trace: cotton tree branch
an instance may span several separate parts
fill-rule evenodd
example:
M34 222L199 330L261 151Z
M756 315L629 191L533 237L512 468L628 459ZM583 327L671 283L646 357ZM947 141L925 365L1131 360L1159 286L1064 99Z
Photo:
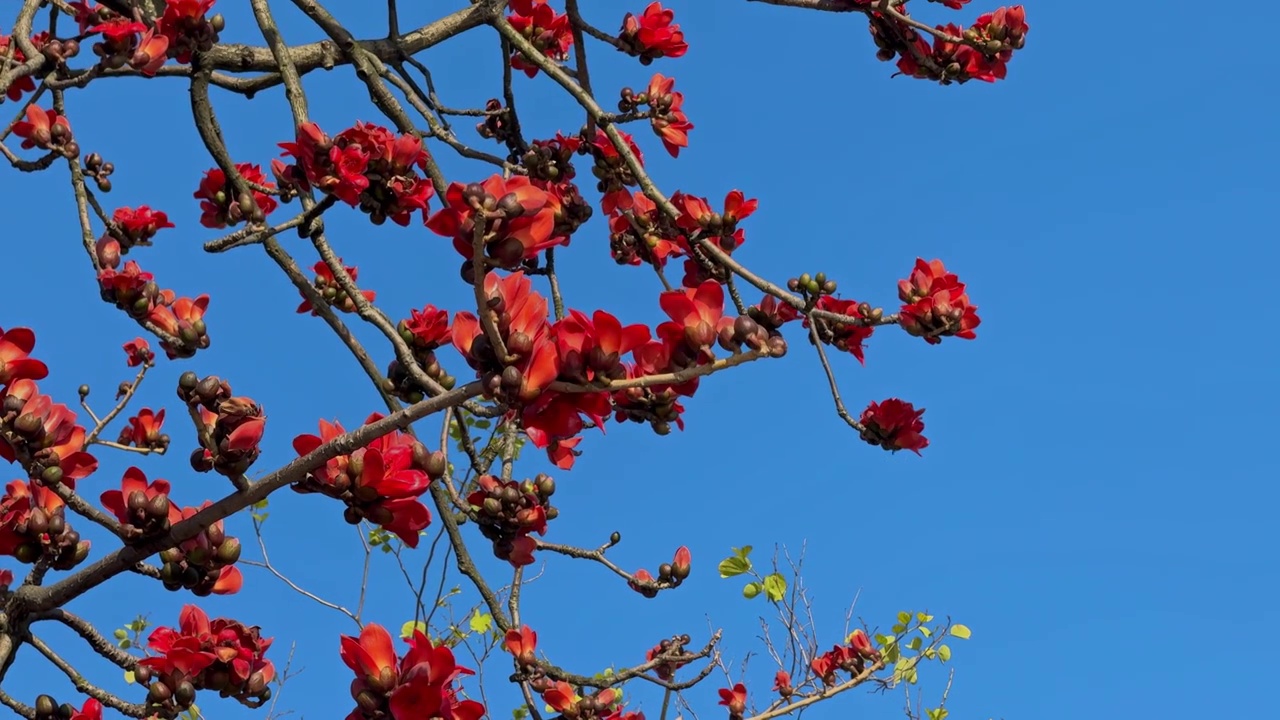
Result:
M125 650L120 648L111 640L103 635L86 620L70 612L59 608L32 615L33 622L51 620L61 623L75 632L98 654L125 670L131 670L137 665L137 658Z
M131 718L144 718L153 714L143 704L129 703L89 682L71 665L38 637L32 635L27 638L27 642L67 676L77 690L97 700L103 705Z

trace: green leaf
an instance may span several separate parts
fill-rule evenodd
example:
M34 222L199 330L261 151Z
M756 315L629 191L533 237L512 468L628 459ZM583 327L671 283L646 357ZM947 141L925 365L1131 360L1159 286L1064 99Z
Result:
M124 679L127 684L132 684L136 683L136 679L134 671L124 671Z
M403 624L400 631L400 638L407 640L414 636L415 630L422 632L425 636L427 633L427 627L425 623L421 621L408 621Z
M943 644L938 646L937 650L937 654L940 660L945 663L951 659L951 650L948 645Z
M118 646L122 649L130 649L133 645L132 641L128 639L118 641Z
M933 616L927 614L923 612L919 612L915 615L919 623L927 623L933 621Z
M949 634L952 636L959 639L969 639L971 636L971 630L966 625L960 624L954 624L950 627Z
M778 602L784 598L787 590L787 582L784 576L778 573L773 573L764 579L763 585L767 598L772 602Z
M942 707L934 709L927 709L926 712L929 720L944 720L949 714L948 710Z
M906 611L898 612L897 619L899 624L904 626L910 623L912 616L910 612Z
M911 650L919 650L922 644L922 638L917 636L911 638L906 647Z
M513 720L524 720L529 714L527 707L523 706L517 706L512 712Z
M721 578L728 578L748 573L752 568L751 562L743 556L732 556L720 562L718 568Z
M742 593L745 598L749 600L756 598L765 587L760 583L756 582L751 582L744 587Z
M469 622L469 627L474 633L481 634L486 632L493 626L493 619L491 615L487 613L481 614L479 610L477 609Z
M932 637L932 630L924 626L917 628L921 634L926 638Z
M734 555L744 560L747 560L754 547L749 545L745 545L740 548L730 548Z
M895 635L904 633L906 630L906 624L899 623L892 626L891 630Z
M113 634L115 638L119 640L123 640L128 638L128 632L124 629L116 629Z

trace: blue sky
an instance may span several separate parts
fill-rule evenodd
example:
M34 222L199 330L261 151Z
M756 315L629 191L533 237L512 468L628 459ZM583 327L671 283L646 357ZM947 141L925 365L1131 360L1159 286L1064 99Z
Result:
M694 576L679 590L645 601L598 568L552 558L526 595L525 617L554 661L586 673L637 661L663 636L724 626L733 671L756 642L762 602L748 603L714 569L731 545L807 547L806 577L825 642L838 642L848 601L859 595L855 615L883 628L904 608L951 616L974 629L972 641L955 644L952 718L1230 717L1257 711L1257 680L1278 667L1266 633L1278 620L1271 524L1279 469L1272 447L1280 349L1271 330L1269 271L1280 259L1271 212L1280 150L1260 70L1271 65L1266 42L1185 38L1209 16L1201 3L1175 0L1103 14L1075 3L1026 0L1030 33L1005 82L943 88L898 77L876 59L862 19L739 2L672 0L692 50L645 69L594 43L592 75L602 99L657 72L675 76L696 130L677 162L644 130L637 132L659 186L717 198L735 187L761 200L738 258L776 280L824 269L847 295L890 307L916 256L942 258L966 283L984 321L974 342L948 340L937 347L884 328L868 344L865 368L845 356L834 362L850 406L897 395L924 407L930 445L922 457L865 447L834 414L817 359L793 329L790 355L707 380L686 411L687 431L663 438L632 424L589 436L574 471L557 473L561 513L547 539L591 546L620 530L616 559L625 567L657 566L681 543L693 549ZM326 417L353 426L380 405L357 367L319 319L294 314L298 293L257 249L207 257L193 192L209 161L193 131L181 80L96 83L68 101L76 137L117 165L110 204L161 208L178 224L135 257L180 294L210 293L211 348L189 363L161 363L140 394L141 405L176 407L172 384L184 369L217 374L265 405L269 418L260 472L293 457L290 440ZM98 300L62 171L7 178L9 215L0 326L33 326L52 375L42 385L72 405L83 381L100 409L127 371L119 345L139 334L129 319ZM244 593L201 603L213 614L237 617L278 638L271 654L280 665L294 642L303 672L287 684L278 707L311 718L346 715L350 674L337 657L337 634L353 632L351 622L292 593L264 572L248 568ZM332 243L394 317L427 303L460 310L469 298L449 243L421 228L371 227L362 214L340 209L326 215ZM362 551L336 503L286 492L277 496L265 532L273 560L299 584L338 603L355 603ZM610 261L603 223L596 219L559 256L567 302L586 311L605 306L630 323L661 320L653 275ZM498 53L491 32L480 31L425 53L447 104L472 107L497 94ZM278 89L253 100L216 99L237 160L266 164L293 130ZM73 606L110 629L142 612L167 625L186 598L133 578L110 583ZM332 131L376 116L347 68L307 76L313 117ZM546 78L516 80L526 131L537 138L579 128L582 117ZM222 478L192 475L185 459L194 439L173 422L174 452L140 462L149 475L169 478L187 505L226 493ZM394 564L376 557L367 618L395 628L410 617L412 604ZM856 692L810 711L813 718L898 716L902 699ZM353 0L328 3L362 37L384 34L382 13ZM72 691L35 658L24 657L5 686ZM81 485L95 499L135 458L102 453L103 469ZM979 0L961 14L917 1L920 19L967 21L996 5ZM297 13L276 3L287 41L320 39ZM224 2L230 40L254 40L246 9ZM702 717L717 718L718 674L690 696ZM437 153L451 179L478 180L489 172ZM212 697L203 703L210 717L260 717ZM757 699L768 693L767 661L756 657L749 677ZM587 16L609 30L640 1ZM1251 27L1280 23L1280 9L1249 8ZM89 676L113 685L112 667L84 657ZM508 717L512 698L494 689L493 717ZM634 700L654 719L660 697L642 691ZM935 696L946 674L932 666L923 677ZM306 266L315 260L297 238L285 241ZM405 8L406 25L443 10ZM252 540L247 518L235 518L230 532ZM391 353L362 328L381 364ZM52 634L70 657L80 657L72 639ZM546 462L530 454L523 472L545 471ZM507 673L500 659L489 678L496 689Z

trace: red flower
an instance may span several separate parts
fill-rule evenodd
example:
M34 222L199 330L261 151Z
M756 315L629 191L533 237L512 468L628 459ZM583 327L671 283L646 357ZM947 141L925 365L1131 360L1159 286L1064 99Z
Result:
M169 358L189 357L194 354L196 348L208 347L209 342L206 325L203 319L210 298L206 293L196 298L180 297L169 303L155 305L148 314L147 319L164 332L177 338L182 344L175 345L166 341L160 343Z
M739 717L745 712L746 706L747 691L745 687L742 683L738 683L731 689L725 688L717 690L721 699L718 704L728 708L731 717Z
M577 701L580 699L573 687L566 682L556 680L548 689L543 692L543 700L552 708L563 715L571 710L576 710Z
M581 443L582 437L572 437L564 439L550 441L547 446L547 456L556 467L567 470L573 467L576 457L581 455L581 451L576 450L576 446Z
M202 610L193 605L185 605L179 614L179 629L161 626L152 631L147 641L148 649L157 654L139 660L139 664L148 667L159 676L154 682L162 682L172 689L180 682L189 682L197 689L217 689L225 696L234 697L243 701L261 701L269 683L274 679L274 665L263 657L273 640L261 637L256 627L250 628L237 621L221 618L210 620Z
M319 294L328 302L329 306L342 312L353 313L357 310L356 304L351 297L339 284L331 268L323 261L318 261L313 268L316 275L313 284ZM310 300L304 296L303 300L296 310L299 314L309 312L313 317L318 315ZM358 277L358 268L354 266L350 267L343 265L352 282L356 281ZM376 299L376 291L362 290L361 294L366 301L371 302ZM342 260L338 258L340 265Z
M671 156L678 157L680 148L688 147L688 132L695 128L682 110L683 94L679 92L673 92L674 78L669 78L659 74L654 74L646 91L651 109L650 123L653 129Z
M839 350L851 353L860 363L865 364L863 343L875 332L875 326L870 324L835 322L820 319L818 333L821 340ZM870 321L869 307L854 300L839 299L829 295L821 295L814 306L819 310ZM809 316L805 316L803 323L804 327L809 328L812 321Z
M892 397L879 403L871 402L861 416L860 421L864 427L861 433L863 439L873 445L881 446L889 451L909 450L919 455L920 450L928 446L929 442L922 434L924 425L920 418L926 410L916 410L911 404Z
M855 629L846 640L850 648L864 658L870 660L878 660L881 656L880 652L872 645L871 641L866 632L860 629Z
M633 198L632 194L624 189L629 186L636 186L638 182L623 158L605 132L598 127L595 136L588 148L595 160L595 174L600 181L598 186L603 195L601 206L604 213L612 213L617 209L630 209ZM619 131L620 136L638 163L643 167L643 155L630 134Z
M572 29L567 14L558 14L543 0L510 0L509 4L512 14L507 17L510 24L551 60L564 61L573 42ZM512 68L523 71L530 78L535 77L539 67L517 50L510 59Z
M13 134L24 139L20 146L24 149L39 148L45 150L55 150L72 157L78 155L78 146L73 139L71 128L66 118L53 109L45 110L33 104L27 107L25 113L26 120L15 123L12 127Z
M145 76L153 77L168 59L170 40L162 34L158 34L155 28L147 28L137 23L129 23L128 43L132 41L134 32L145 29L129 62L130 66L139 71Z
M567 238L554 236L556 209L549 194L532 184L528 178L521 176L505 179L495 174L483 182L467 185L452 183L446 192L445 207L430 217L427 224L432 231L440 235L453 238L455 250L468 261L463 266L469 268L474 255L473 244L477 218L484 223L484 240L486 255L502 268L515 269L523 260L535 258L543 250L563 243Z
M157 414L149 408L142 408L138 413L128 419L128 427L122 429L118 442L123 445L132 445L139 448L146 448L160 451L167 449L170 439L168 435L162 433L165 412L162 408Z
M130 467L125 471L120 488L106 491L101 494L100 499L104 507L108 510L123 524L144 527L149 517L154 517L167 522L169 514L168 495L170 491L170 483L162 478L149 483L143 471L136 467ZM149 503L154 504L156 512L150 512ZM152 502L159 497L166 498L161 502Z
M590 317L580 311L571 309L566 317L555 324L553 329L560 358L560 375L571 382L589 383L599 379L604 380L620 378L625 375L620 361L623 356L651 339L649 328L641 324L623 326L615 316L599 309Z
M515 657L516 661L522 665L535 665L536 659L537 633L527 626L523 625L518 629L512 628L506 632L504 644L507 650Z
M192 53L197 49L206 49L218 40L218 31L206 17L216 0L167 0L165 11L158 21L157 27L175 48L173 55L180 63L190 62Z
M398 225L407 226L413 212L422 211L425 219L428 200L434 195L434 186L417 171L425 171L429 157L420 138L410 134L398 135L383 127L370 123L359 122L331 139L314 123L309 122L298 127L295 142L279 144L297 163L294 167L273 161L273 172L298 190L314 187L368 213L375 224L381 224L389 218Z
M775 675L774 683L772 689L776 692L780 693L783 697L789 697L793 692L792 681L789 673L783 670L779 670Z
M417 547L421 530L430 524L432 518L429 510L418 499L427 489L433 477L444 475L444 456L428 453L420 443L403 433L396 432L380 438L348 455L335 457L293 486L295 491L306 493L317 492L342 500L349 506L345 518L354 525L365 518L395 534L409 547ZM321 420L320 435L299 435L292 444L299 456L304 456L345 432L341 425ZM382 414L375 413L366 418L365 425L381 419Z
M688 547L682 545L676 552L672 564L671 574L676 580L681 581L687 578L691 570L691 553Z
M476 514L476 522L484 536L493 542L494 552L498 558L506 560L516 567L532 564L536 543L531 534L544 535L547 529L549 500L555 489L555 483L549 476L541 475L521 483L514 481L503 481L492 475L482 475L477 480L478 489L467 496L467 502Z
M520 271L500 279L496 272L491 272L483 279L487 298L496 298L497 306L502 308L502 319L498 324L507 350L515 359L510 363L500 363L478 319L468 311L455 314L452 342L471 367L477 370L477 377L494 377L500 381L497 390L524 404L537 397L559 374L559 358L547 317L548 307L546 299L531 289L531 281Z
M452 650L445 646L433 646L423 633L417 630L408 641L409 649L398 665L390 634L381 625L369 624L363 629L359 639L347 635L340 638L340 656L357 677L351 686L351 695L357 702L357 708L348 716L349 720L390 716L392 720L416 720L423 717L445 720L479 720L486 712L482 704L471 700L460 700L454 682L459 676L473 674L470 670L457 666Z
M220 229L239 224L247 219L255 223L260 223L279 205L272 196L255 190L247 195L239 196L221 168L214 168L207 171L193 197L201 200L201 225L208 228ZM269 188L275 187L267 180L259 165L239 163L235 166L238 172L247 181Z
M647 6L639 18L630 12L624 18L619 40L629 54L639 56L642 63L647 65L657 58L666 57L679 58L689 50L679 25L673 23L674 11L662 8L660 2L653 2Z
M117 231L116 236L120 243L122 253L127 253L132 247L152 245L151 240L160 229L175 227L164 212L154 211L144 204L136 209L125 207L115 210L112 219Z
M152 363L154 360L154 354L150 348L149 343L144 339L139 337L124 344L123 348L127 356L127 366L134 367L147 363Z
M420 352L428 352L450 343L452 338L452 333L449 323L448 311L438 309L433 305L428 304L421 310L411 310L410 319L401 321L399 325L400 333L413 348Z
M688 245L683 231L643 193L635 192L624 207L615 203L609 219L611 256L620 264L639 265L646 262L664 268L668 257L677 257L683 255Z
M899 282L899 296L904 304L900 310L900 324L910 334L923 338L930 344L940 343L942 337L952 336L964 339L975 339L974 329L981 323L976 306L971 305L964 285L955 274L947 272L941 260L926 261L918 258L910 278Z
M0 391L11 383L21 379L40 380L48 376L48 368L44 363L29 356L34 347L36 338L32 329L19 327L6 331L0 328Z
M716 282L708 280L696 288L677 290L662 293L659 298L660 304L672 321L658 325L657 333L665 341L674 345L682 344L703 360L709 360L711 348L716 342L719 330L733 326L733 319L724 316L724 289Z
M61 473L60 482L73 489L76 480L86 477L97 469L97 459L83 450L86 431L75 423L76 414L65 405L54 403L51 397L39 393L36 385L30 378L14 381L8 388L7 401L18 401L22 403L13 424L31 425L36 430L19 438L19 448L12 447L5 439L0 439L0 457L14 463L19 449L39 465L47 469L57 467Z

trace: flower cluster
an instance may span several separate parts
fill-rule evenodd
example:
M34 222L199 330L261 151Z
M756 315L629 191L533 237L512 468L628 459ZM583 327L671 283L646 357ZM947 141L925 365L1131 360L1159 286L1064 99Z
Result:
M3 392L3 405L0 409L0 457L10 462L18 462L27 470L29 477L43 484L63 484L74 490L75 481L88 476L97 469L97 459L83 450L86 434L85 429L76 423L76 413L63 404L55 403L51 397L40 393L34 381L25 377L0 387ZM5 345L0 342L0 353Z
M683 111L682 107L684 98L683 93L673 91L675 79L655 73L645 91L637 94L630 88L623 88L618 105L619 110L624 113L639 113L643 107L647 106L645 113L649 117L652 128L672 157L678 157L680 149L688 146L688 132L694 128Z
M134 415L128 418L126 427L122 428L117 442L122 445L131 446L161 453L166 452L171 440L170 436L162 431L165 415L164 408L156 412L148 408L142 408Z
M31 564L43 559L54 570L69 570L85 560L90 550L90 541L80 539L79 533L72 529L66 518L65 506L61 498L52 490L33 481L16 480L7 484L4 495L0 499L0 554L14 557L20 562Z
M921 419L925 409L915 409L912 404L896 398L892 398L879 402L871 402L860 417L862 439L871 444L894 452L905 449L916 453L928 446L929 442L923 435L924 425Z
M625 207L615 205L609 217L611 255L617 263L636 266L643 264L664 267L669 257L683 256L689 244L682 229L650 199L641 192L635 192Z
M68 158L77 158L80 153L79 144L74 138L70 125L66 118L53 109L46 110L34 104L26 106L25 119L13 124L12 129L15 136L23 139L21 146L24 149L36 148L60 154Z
M576 169L572 162L573 156L580 152L583 144L580 136L566 136L558 133L550 139L534 140L520 157L534 186L549 194L554 217L552 236L568 238L593 216L593 209L572 180L576 177Z
M850 634L845 645L835 646L829 651L813 659L810 664L810 668L814 675L821 680L824 685L829 687L838 683L837 672L842 671L857 675L863 672L867 661L875 662L881 658L881 654L872 644L870 639L862 629L856 629Z
M159 626L148 635L147 646L150 655L138 661L134 676L137 682L148 689L145 705L159 717L172 717L193 707L197 690L210 690L234 699L251 708L259 707L272 697L269 683L275 678L275 666L263 656L272 644L272 638L262 638L257 627L248 627L237 621L224 618L211 619L198 607L186 604L180 612L178 628Z
M649 65L656 59L663 57L677 58L686 54L688 47L684 40L684 36L678 24L673 24L674 11L663 8L659 2L651 2L638 17L630 12L625 15L618 39L624 51L639 58L642 64Z
M169 220L166 213L153 210L145 204L135 209L126 207L115 209L112 218L112 225L107 231L118 241L120 254L127 254L130 249L136 246L149 246L159 229L176 227Z
M207 228L220 229L246 222L261 224L278 206L278 202L271 195L250 186L241 192L221 168L213 168L206 171L193 197L201 201L201 225ZM247 163L238 163L235 167L237 173L247 182L275 192L275 185L269 182L259 166Z
M573 686L561 680L552 683L544 681L545 689L541 689L543 700L565 720L643 720L643 713L625 712L622 703L622 693L613 688L602 689L592 695L580 696Z
M659 566L658 576L656 578L646 569L640 569L633 573L632 578L628 583L630 588L647 598L655 598L661 589L678 587L689 575L691 568L691 552L687 547L682 546L676 550L672 563L665 563Z
M455 385L456 379L447 373L436 357L435 350L450 343L452 338L448 312L429 304L421 310L412 310L409 318L398 322L397 331L408 346L416 362L426 375L449 390ZM413 403L421 401L425 396L426 389L420 386L398 359L393 359L388 368L386 390L407 402Z
M185 589L202 598L211 594L226 595L238 593L243 584L243 575L234 565L240 557L241 545L237 538L226 535L223 520L218 520L195 537L160 553L162 563L160 579L167 590L174 591ZM192 517L213 504L207 501L199 507L178 507L170 502L168 524L172 526Z
M104 69L118 69L127 65L148 76L153 76L169 57L184 63L190 62L193 52L210 50L218 40L218 35L226 25L221 15L206 16L216 0L167 0L163 14L157 20L154 28L99 5L80 0L69 4L75 10L80 35L101 34L102 39L91 46Z
M930 344L940 343L942 337L954 336L964 339L975 339L974 329L982 322L976 313L977 307L970 303L965 284L959 281L958 276L946 270L941 260L925 261L919 258L909 279L898 281L899 296L904 304L900 311L900 324L908 333L923 338Z
M420 718L439 718L443 720L478 720L487 712L480 702L460 698L456 682L459 677L473 674L471 670L458 666L450 647L434 644L418 629L407 639L408 649L403 658L398 658L390 635L384 627L372 623L364 626L359 637L340 636L340 657L356 676L351 686L351 694L357 706L348 716L348 720L416 720Z
M317 292L331 308L348 313L354 313L357 309L355 302L348 292L341 287L336 278L331 267L323 261L318 261L313 268L316 275L313 284ZM303 300L295 312L300 314L309 312L313 316L319 315L310 300L303 295ZM358 277L358 268L343 265L344 269L354 283ZM376 297L376 292L365 290L360 293L365 301L372 302ZM338 257L338 263L342 264L342 260Z
M99 269L97 276L101 298L124 311L138 322L149 322L177 342L165 340L160 343L169 358L186 358L211 345L203 317L209 303L209 295L202 295L194 299L176 296L173 290L159 288L152 273L143 270L137 262L130 260L121 265L121 256L124 251L120 241L109 232L97 241L95 248ZM152 220L163 218L163 213L159 213Z
M517 30L539 50L552 60L561 61L565 60L574 40L568 15L556 13L544 0L509 0L510 14L507 19L513 27ZM510 59L511 67L524 72L530 78L535 77L539 71L537 65L516 50Z
M493 175L482 183L452 183L446 192L444 208L430 217L427 224L432 231L442 236L452 238L455 250L465 259L462 265L462 277L474 283L477 234L486 262L498 267L514 271L523 261L536 258L544 249L565 243L569 238L556 234L556 197L535 186L527 177L517 176L505 179L500 175Z
M735 189L726 194L722 211L718 212L712 209L707 199L679 192L673 195L672 202L681 212L675 223L684 232L675 240L685 242L684 252L694 255L693 249L689 247L694 239L704 239L713 243L726 254L730 254L745 242L745 233L736 224L754 213L759 205L757 199L747 199L741 191ZM722 283L728 280L728 271L717 263L699 262L696 255L686 258L683 286L692 288L709 279Z
M1015 50L1023 48L1028 30L1023 6L1015 5L981 15L972 26L964 30L954 23L935 26L941 37L935 37L932 42L905 21L905 10L901 8L889 15L877 11L869 13L871 33L879 50L878 57L886 61L898 57L897 67L903 74L917 78L935 80L943 84L962 83L972 80L992 82L1007 77L1007 66ZM947 7L958 9L963 4L958 0L945 3Z
M503 481L492 475L483 475L477 478L478 489L466 498L482 535L493 543L495 557L510 562L515 568L532 564L536 542L530 535L534 533L545 535L547 523L558 515L558 510L550 505L550 499L556 488L554 480L545 474L540 474L534 478L521 481Z
M592 171L597 180L597 191L602 193L601 208L606 214L611 214L620 209L625 210L631 207L633 196L626 188L639 186L638 180L623 156L619 152L605 131L597 128L595 136L588 142L583 142L578 153L592 155L594 162ZM618 129L618 134L624 144L642 168L644 164L643 154L631 135Z
M434 186L417 171L425 172L430 158L419 137L409 134L398 135L381 126L360 122L331 138L314 123L309 122L298 127L295 142L280 143L284 156L294 158L292 166L273 159L272 170L286 198L313 187L367 213L375 224L382 225L388 218L400 226L408 226L412 213L420 211L425 221L428 200L434 195Z
M167 531L170 526L171 503L169 497L170 483L163 479L157 479L149 483L143 471L136 467L130 467L124 472L120 489L114 489L103 492L100 498L102 504L122 525L122 532L126 541L135 540Z
M443 453L428 451L420 442L405 434L397 431L378 438L353 453L332 458L291 487L299 493L320 493L346 503L344 518L353 526L366 519L396 535L409 547L417 547L421 531L433 520L430 511L419 499L433 480L441 478L447 470L447 460ZM300 457L347 433L340 424L320 420L320 435L298 435L292 443ZM383 415L375 413L366 418L365 425L381 420Z
M179 376L177 395L201 420L200 436L202 447L194 451L191 457L192 468L199 472L215 471L228 477L235 477L243 474L257 459L260 453L259 444L264 433L266 419L260 406L248 397L233 397L229 383L213 375L200 380L195 373L188 371Z

